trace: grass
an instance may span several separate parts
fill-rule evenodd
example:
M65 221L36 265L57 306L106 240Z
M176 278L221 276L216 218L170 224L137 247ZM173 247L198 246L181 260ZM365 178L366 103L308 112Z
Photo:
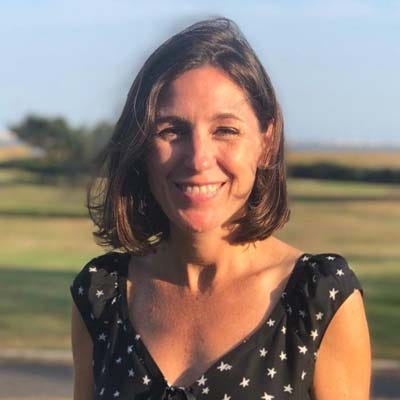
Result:
M104 251L93 243L91 235L92 225L85 216L84 199L84 188L74 187L35 185L29 182L29 177L25 176L13 181L12 172L0 175L0 221L1 225L0 236L2 250L0 256L0 340L1 346L68 349L70 345L69 333L70 305L69 285L76 272L91 258ZM357 274L365 291L365 301L372 337L374 357L400 359L399 333L400 327L399 307L400 297L400 249L395 242L400 226L400 186L305 180L290 180L288 184L291 201L291 221L277 236L308 252L336 252L344 255Z
M373 150L369 151L366 150L360 151L292 151L288 152L287 157L288 162L294 164L311 164L321 162L329 162L350 167L377 168L400 168L400 152L398 149L395 151L377 151Z
M3 317L0 321L0 341L4 346L15 347L32 347L48 349L61 348L67 349L69 345L70 300L69 295L69 283L74 275L73 271L65 271L61 270L20 268L0 268L0 288L1 294L0 313Z
M26 172L9 170L0 170L0 185L1 189L0 212L0 216L33 217L87 217L87 212L83 205L85 201L85 194L82 186L68 185L58 185L34 184L32 175Z

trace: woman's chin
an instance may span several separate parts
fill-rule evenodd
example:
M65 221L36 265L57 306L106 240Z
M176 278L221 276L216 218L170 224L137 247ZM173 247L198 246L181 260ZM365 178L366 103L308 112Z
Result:
M219 219L214 213L192 212L190 213L184 213L180 216L181 221L177 224L183 229L192 233L203 233L214 230L222 225L222 220L220 224L218 223Z

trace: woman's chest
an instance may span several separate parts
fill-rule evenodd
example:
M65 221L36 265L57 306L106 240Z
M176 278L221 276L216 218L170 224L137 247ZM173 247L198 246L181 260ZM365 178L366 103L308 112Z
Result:
M259 284L248 282L245 286L232 288L227 292L206 298L200 297L186 296L172 290L154 289L137 293L131 298L129 309L129 316L133 326L140 334L145 345L163 374L169 382L181 385L189 384L214 362L248 337L255 331L270 313L277 299L275 293L268 295L259 288Z

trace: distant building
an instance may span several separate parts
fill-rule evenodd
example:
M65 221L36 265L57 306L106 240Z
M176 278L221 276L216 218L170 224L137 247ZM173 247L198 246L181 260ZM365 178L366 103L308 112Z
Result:
M0 161L7 161L7 160L24 158L41 157L44 155L44 151L40 149L23 142L18 139L15 133L8 131L0 131Z

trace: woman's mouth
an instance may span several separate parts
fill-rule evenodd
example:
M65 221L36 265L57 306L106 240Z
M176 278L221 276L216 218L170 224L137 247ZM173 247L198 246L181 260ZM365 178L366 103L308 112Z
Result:
M219 183L214 183L198 185L182 183L174 183L175 186L185 197L195 201L197 200L199 201L215 197L225 183L224 181Z

